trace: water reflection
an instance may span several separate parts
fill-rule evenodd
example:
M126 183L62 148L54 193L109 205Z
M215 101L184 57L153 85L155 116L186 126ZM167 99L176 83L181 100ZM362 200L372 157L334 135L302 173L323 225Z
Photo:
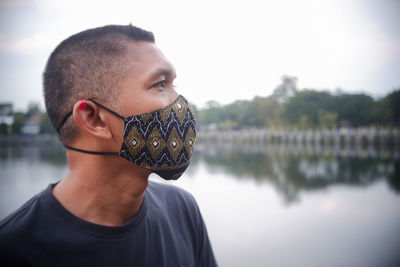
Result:
M323 147L261 144L231 145L221 143L212 145L198 144L192 162L184 178L170 182L187 190L196 197L207 225L216 256L221 266L296 266L300 267L341 266L368 267L379 266L399 266L398 248L400 244L398 226L400 222L400 162L396 153L379 148ZM49 183L59 181L68 171L63 146L58 143L24 145L0 147L0 219L20 206L36 193L42 191Z
M55 165L60 166L64 166L67 164L65 152L63 147L61 143L52 141L53 142L37 143L28 144L10 145L4 145L0 147L0 162L13 161L16 159L27 159L31 161L38 162L46 162Z
M211 173L216 172L223 172L236 179L254 179L259 182L266 182L274 186L283 197L286 203L290 204L299 200L299 196L302 191L310 191L324 189L332 185L341 185L365 187L381 179L386 180L391 189L398 194L400 193L400 152L393 150L381 150L375 147L362 148L358 147L341 147L282 144L263 144L198 144L188 172L195 173L198 164L203 161ZM63 146L58 142L50 142L43 144L36 144L15 146L2 146L0 152L0 160L3 165L16 159L27 159L31 162L41 162L60 167L65 167L67 163Z
M330 148L319 149L315 147L303 147L299 146L262 144L252 145L217 145L201 145L197 147L196 154L193 158L193 166L202 161L206 163L211 172L224 172L237 179L255 179L260 182L267 182L273 185L282 195L287 204L298 201L300 192L324 189L332 185L343 185L364 187L384 178L394 192L400 193L400 161L389 155L398 155L394 152L386 151L382 153L371 150L365 154L347 148L347 153L337 153L334 149L328 150ZM372 155L386 155L384 159L373 158ZM362 158L358 155L371 155Z

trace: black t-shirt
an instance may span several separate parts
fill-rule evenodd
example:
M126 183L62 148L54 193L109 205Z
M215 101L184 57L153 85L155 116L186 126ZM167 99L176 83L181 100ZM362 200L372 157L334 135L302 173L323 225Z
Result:
M49 185L47 189L35 196L15 212L0 222L0 266L139 266L169 266L173 267L210 266L217 266L208 237L206 229L197 205L193 197L187 192L177 187L153 182L149 182L149 186L146 190L142 206L132 220L121 226L112 227L95 224L79 219L64 208L53 195L51 190L54 185Z

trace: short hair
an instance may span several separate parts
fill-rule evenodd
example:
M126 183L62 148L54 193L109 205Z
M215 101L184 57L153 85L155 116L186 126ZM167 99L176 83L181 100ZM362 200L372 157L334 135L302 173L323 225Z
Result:
M105 100L111 103L111 107L118 110L120 82L130 69L132 64L126 55L128 51L128 44L130 40L140 41L155 42L153 33L134 26L130 25L110 25L86 30L71 36L59 44L51 54L47 62L43 76L43 81L45 104L48 115L54 128L58 131L60 140L64 143L72 141L76 137L77 131L74 121L70 118L66 120L61 129L58 129L62 123L63 119L73 108L74 103L80 99L84 99L95 98Z

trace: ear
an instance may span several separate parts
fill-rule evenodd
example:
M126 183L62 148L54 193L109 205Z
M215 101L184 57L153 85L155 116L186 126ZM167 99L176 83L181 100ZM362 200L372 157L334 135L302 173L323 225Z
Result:
M73 110L73 118L77 126L82 133L90 135L97 138L106 139L112 139L112 133L108 124L107 125L106 117L99 107L95 104L88 100L80 100L75 103Z

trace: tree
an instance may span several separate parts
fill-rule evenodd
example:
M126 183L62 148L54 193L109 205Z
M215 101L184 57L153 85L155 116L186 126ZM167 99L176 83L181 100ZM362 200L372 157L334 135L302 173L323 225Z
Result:
M12 133L15 134L20 134L21 132L21 130L25 123L25 114L21 112L15 112L14 115L14 123L12 125Z
M342 94L335 96L334 108L338 115L338 119L340 123L344 123L355 126L360 125L367 125L372 122L371 117L371 111L373 107L374 103L373 98L367 95L363 94Z
M40 129L41 133L56 133L54 128L53 127L49 117L47 113L43 113L41 116L41 118Z
M293 76L283 75L281 78L281 84L276 87L273 93L272 97L279 103L286 103L290 97L293 97L297 92L297 78Z
M29 103L27 112L25 114L25 118L27 119L33 115L37 113L41 113L40 109L40 105L39 104L35 102L30 102L32 103Z
M334 128L337 126L337 122L338 114L336 113L327 112L325 113L321 113L319 117L319 126L323 127L324 128Z
M387 98L383 98L375 102L371 109L370 116L371 123L380 124L388 124L392 121L393 113L393 112L388 102L389 102Z
M311 89L297 90L297 78L283 75L281 84L276 88L271 96L267 97L256 97L250 101L239 101L223 106L215 101L209 101L204 109L198 111L200 123L207 124L214 124L229 128L244 127L286 127L288 126L309 128L316 127L333 128L339 125L354 126L364 126L372 123L381 124L385 124L400 125L400 89L389 94L385 98L375 101L371 96L364 94L348 94L339 89L333 94L327 91L316 91Z
M305 90L303 91L299 91L296 95L289 99L284 108L282 114L282 118L290 125L295 126L299 126L300 123L302 127L314 127L320 125L320 119L328 119L323 117L325 114L330 113L334 114L336 110L332 110L332 103L333 99L332 95L328 92L320 92L309 90ZM330 116L330 124L334 123L332 120L334 116Z
M258 102L258 106L260 117L260 124L265 126L272 127L277 127L282 126L283 123L281 119L281 114L283 109L283 105L280 104L274 97L270 96L271 97L263 98L257 98L256 101Z
M391 93L385 97L390 108L392 112L392 123L398 125L400 124L400 89L397 89L397 90Z

